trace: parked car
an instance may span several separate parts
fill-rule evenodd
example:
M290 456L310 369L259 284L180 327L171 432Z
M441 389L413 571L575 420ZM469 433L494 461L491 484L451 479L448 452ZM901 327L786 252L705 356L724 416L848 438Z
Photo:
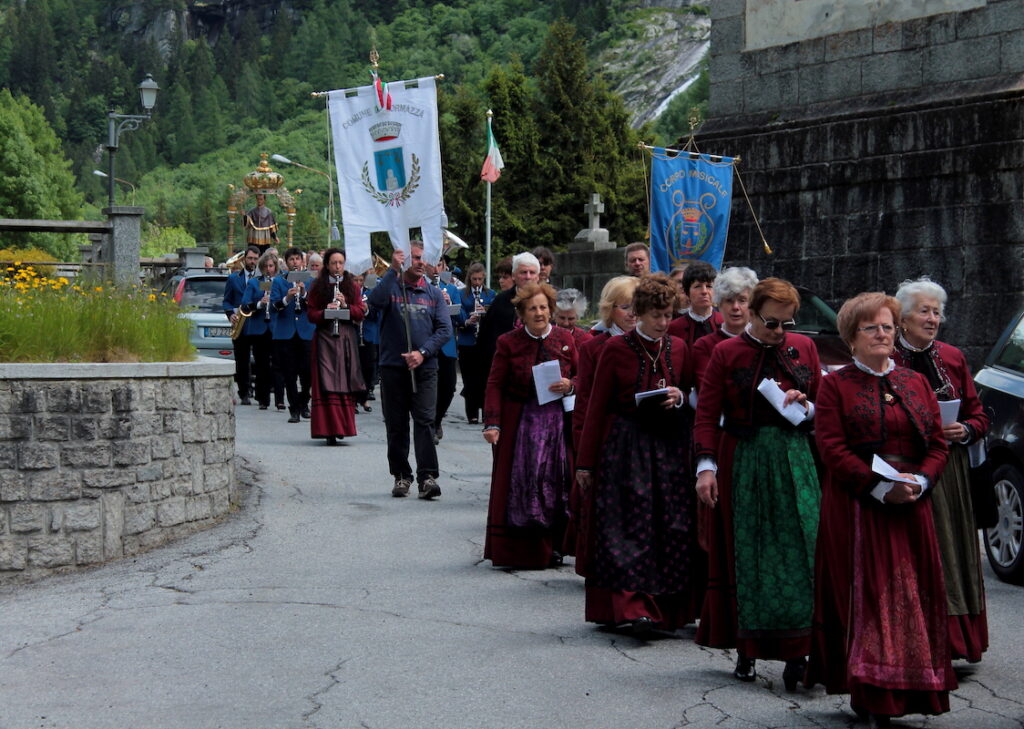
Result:
M988 457L993 468L993 481L998 507L998 524L993 528L985 530L985 547L992 568L999 578L1015 584L1024 584L1024 555L1020 549L1024 531L1024 311L1021 311L1002 334L974 379L982 402L991 419L991 426L987 439Z
M807 287L795 286L801 298L801 305L795 318L796 326L793 331L807 336L814 341L819 357L821 368L827 372L834 371L851 362L852 358L849 347L843 342L838 333L836 312L822 299Z
M233 359L233 345L230 335L230 323L224 313L222 305L227 274L204 272L187 272L176 274L164 285L162 291L172 297L185 311L182 315L193 323L190 340L200 355L225 359Z

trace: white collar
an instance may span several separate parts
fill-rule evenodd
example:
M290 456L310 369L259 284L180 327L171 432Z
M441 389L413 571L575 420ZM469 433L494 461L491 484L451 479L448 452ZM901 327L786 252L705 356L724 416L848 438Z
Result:
M925 347L919 348L909 343L901 333L899 336L899 341L902 346L912 352L920 353L928 350L934 345L934 340L930 341Z
M752 334L752 323L748 322L745 326L744 331L749 337L759 344L766 346L773 346L767 344Z
M635 328L636 333L642 338L646 340L651 342L655 342L660 340L660 338L651 337L644 333L638 323Z
M527 335L536 340L542 340L547 338L550 334L552 330L552 325L549 323L544 333L540 335L533 335L524 324L523 328Z
M884 370L880 372L873 369L860 361L854 357L853 360L854 365L860 370L868 374L878 377L884 376L890 373L895 367L895 363L891 358L887 359L887 364Z
M728 337L735 337L739 334L734 334L728 331L725 326L724 321L720 328L721 332ZM754 335L750 335L751 337ZM749 321L748 324L749 326ZM749 330L748 333L749 335Z
M691 309L687 308L685 312L691 319L697 322L705 322L713 316L714 312L714 308L711 309L707 315L702 317L694 313Z
M625 334L624 330L618 327L616 324L612 323L609 327L605 329L611 336L619 336Z

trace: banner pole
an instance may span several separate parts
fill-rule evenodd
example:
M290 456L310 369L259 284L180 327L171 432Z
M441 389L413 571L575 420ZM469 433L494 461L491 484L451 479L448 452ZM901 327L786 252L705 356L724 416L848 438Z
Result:
M487 288L491 288L491 205L492 183L487 182L486 199L486 215L485 238L486 285Z

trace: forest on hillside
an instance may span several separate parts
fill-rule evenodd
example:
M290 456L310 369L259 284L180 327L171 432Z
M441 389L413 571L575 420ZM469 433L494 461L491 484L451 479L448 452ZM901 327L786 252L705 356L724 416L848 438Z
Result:
M153 118L121 137L116 176L132 183L135 193L120 185L118 201L146 206L147 253L156 253L195 241L224 247L228 188L256 166L261 152L280 154L311 167L330 171L325 103L310 92L368 84L370 47L379 51L381 77L392 80L444 73L439 95L446 211L461 237L482 245L484 184L478 178L485 151L485 110L494 110L494 131L507 166L494 191L494 235L497 254L526 245L563 246L583 224L582 203L594 191L607 202L603 222L619 242L642 238L646 227L646 197L639 142L656 140L656 128L631 129L623 100L611 92L589 59L643 25L646 9L626 0L450 0L446 3L423 0L298 0L201 3L183 0L0 0L0 86L10 91L0 97L0 161L0 217L98 217L106 203L105 182L92 172L106 169L106 112L140 113L136 85L150 72L161 86ZM299 189L296 241L311 249L326 241L327 179L294 167L275 165L291 190ZM78 242L67 237L40 235L4 241L2 246L35 244L61 258L72 259ZM208 26L187 24L201 5L232 6L234 13L213 37ZM706 93L706 82L674 104L665 116L677 120ZM682 129L661 129L662 139L673 139ZM18 150L28 144L40 152L31 158ZM707 13L704 6L692 5L692 13Z

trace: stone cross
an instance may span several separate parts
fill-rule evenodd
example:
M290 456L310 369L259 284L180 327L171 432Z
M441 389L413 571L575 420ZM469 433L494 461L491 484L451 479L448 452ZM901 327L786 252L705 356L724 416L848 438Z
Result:
M589 220L589 229L593 231L600 229L600 214L604 212L604 205L601 201L601 196L597 193L593 193L590 202L584 205L584 211L588 214Z

